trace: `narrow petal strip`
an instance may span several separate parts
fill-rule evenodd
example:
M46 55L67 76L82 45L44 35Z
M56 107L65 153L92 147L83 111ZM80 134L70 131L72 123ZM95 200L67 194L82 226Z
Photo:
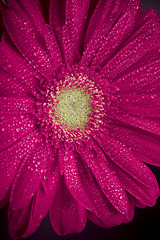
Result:
M111 123L109 131L110 136L112 136L115 140L120 142L128 148L131 149L135 157L140 159L140 160L153 165L160 166L160 160L159 153L160 149L159 140L159 136L149 132L151 131L142 130L139 128L134 127L127 124L127 125L123 123L117 122L114 120L115 121ZM152 122L149 123L152 124Z
M47 77L52 73L52 67L50 61L51 61L45 44L45 40L42 36L33 25L29 18L28 17L25 12L16 9L16 8L12 7L11 8L5 9L3 12L3 20L6 28L12 40L23 56L34 68L44 76Z
M3 151L3 149L8 148L19 140L20 140L29 134L36 128L36 124L35 120L30 117L29 115L25 115L25 117L22 113L22 115L9 115L5 114L5 116L0 122L0 140L1 144L0 146L0 150Z
M130 37L121 50L116 54L103 66L102 65L102 69L100 72L104 77L107 76L107 78L111 80L116 77L132 65L136 63L140 58L144 57L147 53L153 49L158 46L160 46L160 33L159 16L155 17L148 20L144 23L143 21L142 24L137 30L137 26L136 28L130 36ZM139 15L141 14L140 12ZM136 22L135 25L136 27Z
M119 141L116 140L108 135L107 135L105 139L100 139L100 136L99 139L99 144L106 153L107 155L112 161L129 174L134 178L145 186L149 187L154 189L157 194L159 190L158 184L154 175L148 167L142 162L134 156L131 150L132 149L129 149Z
M29 134L25 137L15 144L14 144L9 148L4 150L0 152L0 183L1 181L0 190L0 200L6 197L10 190L11 185L16 173L17 173L19 167L21 162L22 162L25 157L26 156L33 150L34 146L33 139L36 139L37 135L37 133L38 132L34 131L33 132Z
M104 226L109 227L117 225L123 222L123 217L113 206L105 196L99 187L96 180L90 170L89 167L85 166L80 157L78 153L74 153L68 150L67 150L65 158L64 169L65 179L67 186L74 197L76 199L87 209L95 214L102 221Z
M84 228L86 224L87 216L87 212L85 208L73 197L67 188L64 181L63 176L61 176L60 184L57 190L55 198L54 198L49 212L52 225L57 234L61 235L65 235L70 233L81 232Z
M119 212L125 215L126 214L127 215L128 213L129 205L127 197L124 190L123 189L119 180L113 170L110 166L110 163L108 162L101 149L94 143L93 148L94 150L87 149L82 151L81 155L82 155L86 163L91 169L97 181L105 195L108 199ZM93 152L96 151L96 154Z
M96 56L98 50L102 45L102 49L105 44L108 48L107 41L107 37L113 27L118 21L124 15L131 20L131 14L125 14L128 12L132 12L134 18L135 15L139 7L139 0L133 1L134 0L128 1L121 1L123 0L113 1L111 0L107 1L99 0L92 17L86 34L84 54L82 58L82 63L87 65L91 63L92 59ZM125 32L130 31L131 31L132 27L128 27ZM133 24L133 20L132 18L131 25ZM112 40L109 42L112 43ZM115 28L116 30L116 25ZM104 56L104 51L103 54Z
M40 182L41 176L41 172L43 171L44 172L46 168L46 163L47 155L45 146L43 140L40 139L42 138L33 138L31 142L33 149L27 154L25 156L20 166L13 182L10 197L10 203L13 208L17 209L25 207L32 198L34 195L37 189ZM21 198L18 197L21 196Z
M21 98L7 97L1 97L0 95L0 99L1 105L0 114L20 114L18 115L28 113L34 114L35 110L34 106L36 102L30 99Z
M39 82L42 78L42 76L31 66L31 62L29 63L25 60L21 54L12 47L6 35L3 35L2 39L0 43L0 55L1 53L0 63L1 69L3 69L6 73L14 78L14 82L23 86L26 90L30 91L36 88L37 88L37 79L39 79Z
M42 12L40 1L41 0L36 0L32 1L28 0L22 1L24 0L8 0L7 3L7 5L9 9L12 8L16 10L17 12L21 12L22 13L24 17L28 17L36 29L42 34L44 33L44 27L45 23L44 18Z

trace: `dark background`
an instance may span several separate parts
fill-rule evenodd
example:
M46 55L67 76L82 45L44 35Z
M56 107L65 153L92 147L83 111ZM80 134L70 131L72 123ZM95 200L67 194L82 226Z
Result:
M103 239L110 240L119 240L124 239L122 240L140 239L144 240L145 239L155 239L160 238L160 199L158 199L156 206L151 208L147 207L144 209L136 209L135 217L131 223L126 224L122 224L119 226L108 229L104 229L94 224L88 220L87 225L85 229L82 233L69 235L62 237L58 236L54 231L51 226L48 214L45 218L36 232L31 236L25 239L28 240L82 240L80 239L87 240L93 239L105 240ZM7 215L8 207L6 207L0 211L0 240L11 240L8 234L8 230ZM142 8L152 8L157 10L160 16L160 0L141 0L141 4ZM157 178L160 184L160 169L154 168L156 167L151 167ZM1 32L3 28L1 24L0 30Z

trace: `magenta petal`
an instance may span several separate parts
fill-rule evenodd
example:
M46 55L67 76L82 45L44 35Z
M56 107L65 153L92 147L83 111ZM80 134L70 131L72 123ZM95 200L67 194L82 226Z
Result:
M34 145L32 142L33 138L35 139L37 136L37 134L34 130L34 132L25 137L8 148L5 149L0 152L0 196L0 200L6 197L8 194L10 190L11 185L15 175L16 174L20 164L27 154L33 149Z
M39 0L29 1L31 0L25 0L27 1L20 0L15 3L15 0L10 0L7 2L7 6L12 9L15 9L15 11L19 12L17 13L21 12L24 17L25 18L29 18L29 19L37 30L43 34L44 32L43 33L45 23L44 18L42 12L41 5Z
M139 132L146 134L152 133L158 136L160 136L160 122L155 118L151 119L149 118L145 118L141 116L132 115L128 115L123 113L117 113L113 118L113 126L114 124L117 129L117 127L124 128L121 126L127 126L131 128L134 128L135 133L139 134ZM142 137L143 139L143 136Z
M160 54L158 46L157 48L151 51L132 69L128 72L125 73L115 81L115 87L116 85L118 91L115 92L119 95L127 94L131 96L135 94L143 94L147 95L151 94L153 96L157 94L159 94L160 88L160 74L159 76L160 70Z
M155 193L157 194L159 193L159 189L158 184L154 175L150 169L142 162L134 156L131 150L129 149L124 145L107 135L105 139L101 139L99 144L106 153L111 160L134 178L145 186L154 189Z
M30 99L17 98L9 97L1 97L0 95L0 99L1 105L0 114L17 114L18 112L19 116L21 114L30 113L34 113L35 111L34 104L35 106L35 101L34 101Z
M86 224L87 216L87 212L83 206L73 197L67 188L63 178L63 176L61 176L59 188L58 186L57 190L56 195L52 203L49 211L51 223L53 227L57 234L62 235L64 235L77 232L81 232L84 228Z
M82 161L82 160L78 154L68 150L66 152L64 167L64 172L66 183L72 195L87 209L95 214L103 223L106 227L109 227L117 225L123 222L123 215L118 212L113 206L101 190L96 180L90 170L88 166L87 168Z
M4 116L0 122L0 140L1 144L0 146L0 150L2 150L17 142L19 140L31 133L36 127L36 124L34 119L33 119L28 115L18 115L14 114L14 110L12 114L12 115L7 114L7 112L4 112L3 115ZM4 108L6 111L7 109L8 108L5 109L5 104L4 106L2 101L2 112ZM1 111L0 109L0 116L2 116ZM13 103L10 105L14 105ZM10 111L12 111L11 109L10 107Z
M95 67L101 66L105 64L111 56L112 57L117 51L117 50L120 46L126 39L133 29L133 28L135 21L135 16L137 13L137 9L132 9L132 11L129 11L125 13L122 16L115 24L106 36L105 39L98 49L95 55L92 59L92 65L95 65Z
M54 196L54 192L50 189L47 191L44 190L41 183L40 183L36 192L34 199L34 206L32 212L33 221L35 222L37 226L39 226L41 222L46 215L49 210L50 206L51 203ZM25 236L26 237L30 235L26 231Z
M133 220L135 212L135 204L132 196L127 192L126 192L129 202L129 209L128 214L124 220L124 223L128 223Z
M112 39L109 45L107 46L107 42L105 43L106 39L112 28L115 24L121 17L126 14L131 15L126 12L131 12L132 15L133 13L133 19L139 7L139 0L133 1L134 0L128 1L116 0L112 1L100 0L98 2L94 12L93 13L89 26L87 30L85 41L85 47L86 47L82 58L82 62L87 65L91 63L93 58L96 54L98 50L102 46L106 45L111 51L112 47ZM127 28L129 32L132 29ZM133 20L132 18L131 25L133 24ZM103 51L103 57L105 53ZM130 19L131 20L132 16Z
M121 50L115 55L106 64L102 69L100 72L104 77L107 76L107 78L111 80L115 77L116 77L121 73L138 61L143 57L150 51L155 48L155 47L160 46L160 31L159 16L156 17L148 19L144 23L143 20L141 24L137 29L137 24L135 24L135 29ZM139 14L139 18L141 18L141 11ZM141 19L137 19L138 22Z
M20 166L13 182L10 197L10 202L12 207L16 209L22 208L26 206L35 193L37 189L40 182L41 176L41 172L45 170L46 164L47 155L44 143L40 138L40 136L35 134L35 137L32 139L30 151L25 154L23 161Z
M126 12L131 10L132 9L133 10L137 8L138 9L140 5L140 1L138 0L134 1L118 0L99 0L92 15L87 31L86 35L86 39L85 40L87 45L89 41L89 40L94 37L96 37L92 35L97 31L97 33L100 27L103 29L106 24L107 26L110 22L110 27L107 29L111 28L114 23L118 19ZM112 21L107 21L109 19ZM98 22L97 20L98 18Z
M36 87L37 87L37 79L41 80L42 78L40 74L21 56L19 52L15 50L8 40L6 35L3 35L0 44L0 52L1 56L0 61L0 65L3 70L2 75L7 79L11 79L11 75L13 77L13 81L12 81L16 88L20 88L20 92L24 91L25 90L30 92L30 91ZM12 86L10 83L10 87L12 90ZM11 95L15 93L15 89L12 94ZM26 94L28 97L27 93Z
M10 194L6 195L6 197L1 200L0 201L0 211L9 201L9 195Z
M115 169L120 180L125 190L128 192L142 203L143 205L148 206L153 206L156 204L156 200L158 196L152 188L148 188L142 184L137 181L132 177L121 169L119 168L116 169L116 166Z
M25 230L27 227L28 222L30 214L31 206L31 202L26 208L18 209L20 210L15 210L10 206L9 205L8 213L9 231L10 236L14 239L17 239L21 237L25 231Z
M127 223L133 220L134 215L135 211L135 203L132 197L133 196L130 196L127 192L127 196L129 200L129 208L128 217L127 215L124 221L124 223ZM91 221L97 225L105 228L106 226L93 212L87 211L87 215L90 220Z
M28 93L26 89L22 84L17 81L12 77L10 76L11 75L2 70L0 70L1 88L0 86L1 98L2 96L7 97L11 97L9 96L20 98L24 98L28 97Z
M19 10L11 6L3 11L3 18L5 26L12 40L24 57L34 68L43 75L47 77L52 74L52 67L50 61L49 55L46 48L44 36L40 35L40 34L34 26L31 21L28 17L25 12Z
M92 150L88 149L83 149L81 155L84 159L86 163L91 169L94 175L94 176L98 183L101 189L104 193L105 195L108 199L119 212L127 216L129 207L128 199L124 190L121 184L114 171L114 167L112 170L110 162L107 160L102 151L96 144L93 144L93 148Z
M66 65L70 65L68 66L70 67L73 61L74 51L74 49L72 47L72 43L71 34L70 30L69 25L65 24L62 29L62 38L64 50L64 56Z
M60 66L61 66L63 62L62 61L62 56L60 48L58 44L58 42L54 33L50 26L51 25L46 25L45 33L45 37L46 45L52 60L53 64L53 69L54 67L56 71L58 71Z
M11 203L9 207L9 231L12 238L27 237L31 235L38 227L43 219L46 215L49 209L51 203L55 194L55 191L57 186L56 182L57 178L56 177L58 173L58 167L57 162L54 167L53 165L51 169L52 171L51 175L49 174L47 179L42 179L41 181L47 181L48 188L49 189L45 191L42 185L42 182L37 186L37 190L33 197L28 203L25 207L18 209L13 209L11 205ZM53 177L55 177L55 181L53 181Z
M93 212L89 211L87 211L87 216L89 220L93 222L93 223L97 225L105 228L105 224L104 226L102 221L101 220L101 219L98 218Z
M63 29L62 36L63 39L64 53L66 59L66 63L68 63L67 59L71 63L79 59L76 59L76 54L80 53L80 48L84 39L84 33L86 25L87 18L86 17L89 10L90 0L77 0L73 1L67 0L66 3L65 21L65 25Z
M37 229L38 225L35 224L33 220L31 215L31 211L33 206L33 201L31 200L26 207L22 208L17 210L18 209L13 209L11 205L9 205L8 215L9 229L9 233L12 239L18 239L24 236L25 232L28 231L29 235L33 234L33 232Z
M143 98L142 95L134 94L136 95L128 94L124 94L120 96L119 96L116 103L116 107L118 108L120 112L124 113L125 112L126 114L132 112L132 114L140 116L148 117L152 116L153 118L157 118L159 115L159 109L160 103L159 105L160 99L160 95L157 94L157 95L152 94L148 95L143 95ZM152 105L152 109L151 107Z
M60 173L59 172L59 168L57 156L55 156L55 158L54 163L52 158L50 159L49 160L50 156L48 156L48 162L51 166L47 168L47 179L42 173L42 178L40 183L37 189L36 193L34 197L34 206L32 210L32 215L33 219L37 226L38 225L39 225L49 210L51 204L53 200L56 196L56 192L59 181L58 183ZM26 231L25 236L27 236L27 232ZM47 188L44 188L44 186L47 186Z
M65 17L64 19L65 15L65 0L50 0L49 11L49 20L51 27L57 31L59 31L62 27L63 23L64 25Z
M154 120L150 121L150 126L152 129L152 133L150 129L150 128L146 127L146 125L144 130L141 130L140 127L135 127L128 124L121 123L114 120L115 121L111 123L109 130L111 136L118 141L122 142L124 144L129 148L132 149L134 156L142 161L153 165L160 166L160 161L159 154L160 148L158 132L158 128L157 119L154 123ZM125 121L128 120L126 116ZM141 123L141 127L143 126ZM118 132L119 134L116 133Z

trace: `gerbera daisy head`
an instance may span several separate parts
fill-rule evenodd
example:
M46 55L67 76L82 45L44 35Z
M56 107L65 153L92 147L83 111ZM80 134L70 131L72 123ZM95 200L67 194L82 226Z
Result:
M145 163L160 166L160 137L159 111L160 105L159 97L160 65L160 26L159 17L154 10L140 10L140 0L83 0L67 1L49 0L49 20L47 24L43 14L41 0L7 0L7 6L2 6L2 16L6 31L3 35L0 44L0 104L0 208L9 202L9 231L12 238L27 237L35 231L45 216L49 212L51 223L55 231L61 235L82 231L86 225L87 217L93 222L103 227L109 227L128 222L133 219L135 207L154 206L159 195L159 187L155 176Z
M102 88L99 84L96 84L100 78L96 73L89 71L84 71L84 69L79 66L77 66L67 71L62 72L57 76L49 81L45 85L44 90L42 90L42 99L37 100L37 110L36 115L38 112L39 120L39 126L44 130L41 132L45 133L46 140L51 144L58 147L62 143L69 147L73 149L78 145L79 146L96 136L96 131L103 131L103 120L105 113L105 105L104 96Z

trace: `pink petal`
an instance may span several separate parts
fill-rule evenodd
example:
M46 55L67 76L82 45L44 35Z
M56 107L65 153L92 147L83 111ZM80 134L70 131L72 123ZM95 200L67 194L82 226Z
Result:
M100 188L108 199L119 212L125 215L129 214L128 213L129 206L128 199L124 190L121 185L120 181L119 180L114 172L114 168L111 167L110 163L104 155L101 149L94 143L93 145L93 149L84 149L81 153L82 158L84 159L86 163L91 169L93 173L95 178L99 184Z
M17 209L25 207L32 198L36 191L40 182L41 176L43 171L44 173L46 166L47 155L44 143L41 138L41 137L42 136L37 134L32 140L30 144L31 144L32 149L25 154L22 162L18 170L12 185L10 197L10 203L13 208Z
M103 225L103 221L102 223L101 219L98 218L93 212L89 211L87 211L87 216L90 221L97 225L101 227L104 227L105 229L105 225Z
M157 196L152 188L149 188L145 186L137 181L131 176L120 168L116 166L115 165L115 169L116 173L120 180L125 190L128 192L143 204L143 205L148 206L153 206L156 204L156 200L158 196Z
M14 112L12 113L13 115L8 115L8 114L4 112L3 115L4 116L0 122L0 140L1 144L0 146L0 150L7 148L32 132L36 127L36 125L35 120L30 117L30 115L14 115ZM3 108L3 105L2 106Z
M125 220L124 223L128 223L133 220L135 213L135 204L132 196L126 191L127 196L129 201L129 210L128 215Z
M26 87L25 89L24 85L19 82L14 79L16 78L11 77L9 73L6 72L1 69L0 72L1 85L0 86L0 92L1 96L8 97L12 96L13 97L17 97L24 98L28 97L28 93Z
M31 99L22 98L6 97L1 97L0 95L0 99L1 105L0 114L19 114L34 113L35 111L34 104L35 106L35 101L34 101Z
M136 66L128 72L125 73L119 78L114 82L112 86L117 88L117 91L114 93L117 95L129 94L132 95L136 93L137 94L150 94L154 97L154 94L158 94L160 89L160 54L159 47L157 47L157 48L151 51L139 62L137 66Z
M133 197L133 200L136 207L141 208L145 208L147 206L141 202L137 199Z
M45 40L38 30L34 25L29 17L22 8L18 7L18 2L16 5L17 7L13 7L12 4L8 9L4 9L3 14L3 20L6 28L13 42L27 61L39 72L46 77L47 77L52 74L52 70L51 61L45 44Z
M108 135L106 135L105 138L101 139L100 136L98 140L100 145L110 159L121 168L139 182L143 184L145 186L151 188L155 191L156 194L158 194L159 190L158 184L154 175L148 167L142 162L134 156L133 152L129 149L123 144L117 140L116 140ZM132 135L129 136L133 137ZM127 139L128 141L128 136Z
M153 165L160 166L160 160L159 155L160 147L159 142L159 138L156 133L155 131L155 134L150 133L150 129L149 132L146 128L142 131L139 127L135 127L131 125L123 123L119 123L114 120L115 121L111 123L109 130L111 136L118 141L125 145L133 151L133 155L137 158L138 158L142 161L146 162ZM156 121L154 124L153 119L150 123L153 130L156 131L156 128L158 128L158 124L156 127ZM133 122L133 117L132 120Z
M114 25L125 13L129 11L129 12L132 11L133 17L134 17L139 6L139 0L133 1L125 1L119 0L111 1L101 1L103 0L99 1L97 5L90 21L89 26L86 33L85 44L85 52L82 58L82 62L85 64L91 64L92 59L96 54L101 45L105 44L106 39L108 34L111 30ZM109 48L111 49L112 45L108 44ZM130 31L129 29L128 27L128 31ZM103 54L104 56L104 51Z
M80 47L82 43L87 20L86 16L87 16L89 10L90 0L79 0L73 1L67 0L66 3L65 21L65 25L63 28L62 35L63 41L64 53L66 60L67 65L69 61L70 65L73 62L77 60L76 58L80 52Z
M64 52L63 52L65 59L65 63L70 66L72 65L74 53L74 49L72 47L73 42L72 44L72 42L70 29L68 24L65 24L62 29L62 43L64 48Z
M29 19L36 29L42 34L44 34L44 27L45 23L44 18L42 12L40 0L36 0L32 1L28 0L24 1L23 0L19 0L15 2L15 0L9 0L7 3L7 5L9 9L12 8L19 13L19 12L23 13L24 18L29 18Z
M83 206L73 197L67 188L63 178L63 176L61 176L59 187L57 189L56 195L52 203L49 211L51 223L53 227L57 234L62 235L64 235L77 232L81 232L84 228L86 224L87 216L87 212Z
M24 236L24 234L27 230L30 234L31 235L36 230L38 226L37 227L33 220L31 215L31 211L33 206L33 200L31 200L26 207L19 209L18 210L11 207L13 206L9 205L8 213L8 217L9 233L11 238L14 239L18 239Z
M25 207L18 209L13 209L11 205L11 203L9 207L9 231L12 238L27 237L31 235L38 227L43 219L46 215L49 209L51 203L56 192L57 186L57 181L59 172L59 168L56 160L53 165L53 159L48 159L47 163L52 165L48 171L48 177L44 179L45 178L41 179L39 186L37 186L37 190L33 197L28 203ZM48 189L45 190L43 187L43 183L44 181L48 181L47 182Z
M128 222L132 221L135 213L135 203L132 196L128 193L127 192L127 196L129 200L129 210L128 215L125 220L124 223L128 223ZM87 214L87 216L90 220L91 221L97 225L105 228L105 226L101 220L102 219L100 219L92 212L88 211Z
M102 222L104 226L109 227L117 225L123 222L123 217L113 206L101 190L96 180L90 170L90 168L85 165L84 164L80 156L76 153L66 149L66 153L64 165L64 174L66 183L69 190L74 197L76 199L87 209L95 214Z
M62 27L63 23L64 25L65 19L65 1L63 0L50 0L49 13L49 20L50 24L52 27L52 29L56 29L54 30L59 31Z
M132 9L132 11L129 11L123 14L119 20L115 22L114 26L112 26L112 28L106 36L103 42L99 47L95 55L96 56L92 58L92 60L91 64L96 66L94 67L96 67L100 66L106 63L110 57L111 57L118 51L120 47L123 43L126 40L133 29L135 22L135 16L137 13L137 9Z
M115 106L118 110L115 115L118 115L118 119L120 117L118 112L120 112L120 115L124 114L128 114L136 118L138 117L140 118L145 117L144 122L147 117L151 122L150 118L155 119L159 116L159 104L160 96L159 92L160 88L160 61L159 59L160 55L157 48L155 53L155 51L150 52L146 57L148 62L144 65L144 62L137 68L124 76L120 78L116 81L114 86L117 91L113 92L112 106ZM148 63L149 59L151 63Z
M135 133L136 131L138 136L139 132L146 134L152 133L158 136L160 135L160 123L156 118L150 119L152 118L146 118L141 116L137 116L129 114L118 113L113 116L110 118L114 121L111 123L116 124L121 124L128 127L135 128ZM140 131L143 130L145 131Z
M5 206L9 201L9 193L6 197L1 200L0 201L0 211L4 206L5 208Z
M38 132L34 131L27 136L21 139L21 141L18 141L14 144L8 148L5 149L0 152L0 183L1 181L0 190L0 200L4 199L9 193L12 182L20 164L23 160L26 155L33 149L34 145L32 141L37 137L37 133Z
M54 67L56 71L58 71L63 62L62 60L62 56L60 48L55 35L50 26L51 25L46 25L46 29L45 36L46 45L50 55L53 62L53 69Z
M36 195L35 193L34 200L34 206L32 210L32 217L36 225L39 225L43 219L46 215L49 210L49 209L54 197L56 197L56 191L58 186L58 182L60 173L59 170L58 159L56 155L55 154L54 160L48 156L47 163L48 166L47 171L46 173L47 177L45 175L43 176L39 185L37 188ZM25 237L29 236L28 235L28 232L26 230ZM44 186L47 186L47 188L44 188Z
M135 30L133 30L133 32L130 36L130 37L118 53L108 62L106 64L102 69L100 72L104 77L107 76L107 78L111 80L110 81L138 61L151 50L160 45L160 33L159 16L155 17L155 16L148 19L147 18L145 22L143 21L144 17L144 15L142 19L141 14L141 12L138 13L135 25Z
M82 38L86 21L86 17L88 13L89 10L90 0L75 0L77 1L70 0L72 1L68 0L66 2L66 17L65 19L68 24L69 24L72 37L72 40L76 46L73 46L77 49L80 43L83 38Z
M41 80L42 78L40 74L20 55L20 53L15 50L11 45L6 36L4 34L0 43L0 55L1 53L0 63L1 69L4 69L4 72L1 73L8 79L9 77L8 75L12 76L14 79L14 85L19 88L24 89L29 92L33 89L37 88L38 87L37 83L37 79ZM11 85L10 83L10 87L12 87ZM13 94L15 91L14 89ZM6 72L8 73L3 73Z
M131 113L138 116L158 118L159 116L160 98L160 94L153 94L143 95L133 94L135 95L127 94L122 94L124 95L119 95L115 101L113 101L113 104L119 109L120 112L128 114ZM114 104L115 103L116 101L116 104Z

